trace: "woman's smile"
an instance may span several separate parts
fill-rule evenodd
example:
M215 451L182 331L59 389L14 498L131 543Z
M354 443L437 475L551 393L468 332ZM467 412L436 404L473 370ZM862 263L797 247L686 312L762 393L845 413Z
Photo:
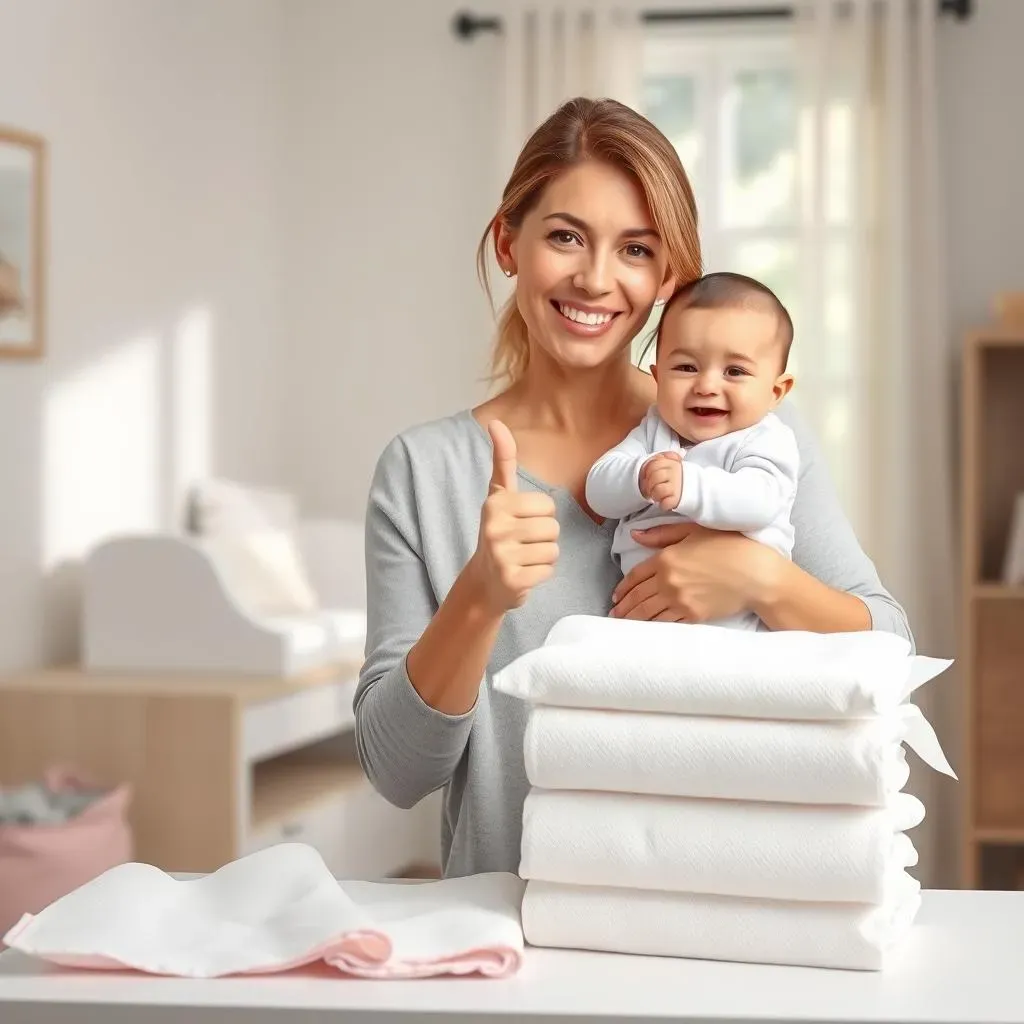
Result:
M557 315L561 328L572 334L583 337L593 337L605 334L611 327L619 315L619 311L597 308L582 304L563 303L552 299L551 304Z

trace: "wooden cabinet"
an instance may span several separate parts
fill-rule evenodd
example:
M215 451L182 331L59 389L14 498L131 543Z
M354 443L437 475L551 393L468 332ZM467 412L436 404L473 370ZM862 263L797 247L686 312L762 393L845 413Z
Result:
M0 785L37 780L50 765L71 766L101 785L132 784L131 818L136 858L172 872L208 872L251 851L282 841L302 841L316 847L337 877L355 878L405 874L437 874L440 811L433 797L409 812L391 806L371 788L354 755L352 702L359 666L354 662L292 678L171 674L92 673L74 669L39 670L0 683Z
M963 587L961 662L964 670L964 816L963 885L970 888L1024 888L1024 586L1006 583L1003 573L1016 497L1024 491L1024 326L1003 325L974 331L967 337L963 366L961 420Z

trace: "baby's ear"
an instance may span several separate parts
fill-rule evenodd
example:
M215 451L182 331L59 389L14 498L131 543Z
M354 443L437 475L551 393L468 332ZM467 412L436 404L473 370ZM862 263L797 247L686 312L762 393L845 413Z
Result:
M658 378L658 370L656 362L652 362L649 366L649 368L651 375L657 384Z
M788 394L791 390L794 384L794 379L792 375L788 374L782 374L777 378L773 387L773 408L779 404Z

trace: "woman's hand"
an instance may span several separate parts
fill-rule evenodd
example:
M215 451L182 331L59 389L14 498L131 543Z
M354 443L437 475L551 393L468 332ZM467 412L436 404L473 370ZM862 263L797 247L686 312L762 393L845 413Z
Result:
M699 623L731 616L750 609L762 601L772 584L780 556L773 550L738 533L712 530L692 523L659 525L647 530L633 530L633 536L642 545L659 550L625 576L613 593L611 616L632 619Z
M555 516L555 503L549 495L535 492L519 493L517 487L517 449L513 435L501 421L496 420L487 425L493 447L493 465L488 496L482 508L477 548L467 567L482 594L484 603L492 612L501 613L523 604L532 588L552 576L558 555L559 524Z

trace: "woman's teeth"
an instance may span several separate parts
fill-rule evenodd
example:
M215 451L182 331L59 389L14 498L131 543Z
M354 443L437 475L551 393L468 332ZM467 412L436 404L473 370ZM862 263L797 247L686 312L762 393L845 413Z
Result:
M586 325L595 326L607 323L613 318L614 313L589 313L564 304L558 304L559 310L563 316L577 323Z

